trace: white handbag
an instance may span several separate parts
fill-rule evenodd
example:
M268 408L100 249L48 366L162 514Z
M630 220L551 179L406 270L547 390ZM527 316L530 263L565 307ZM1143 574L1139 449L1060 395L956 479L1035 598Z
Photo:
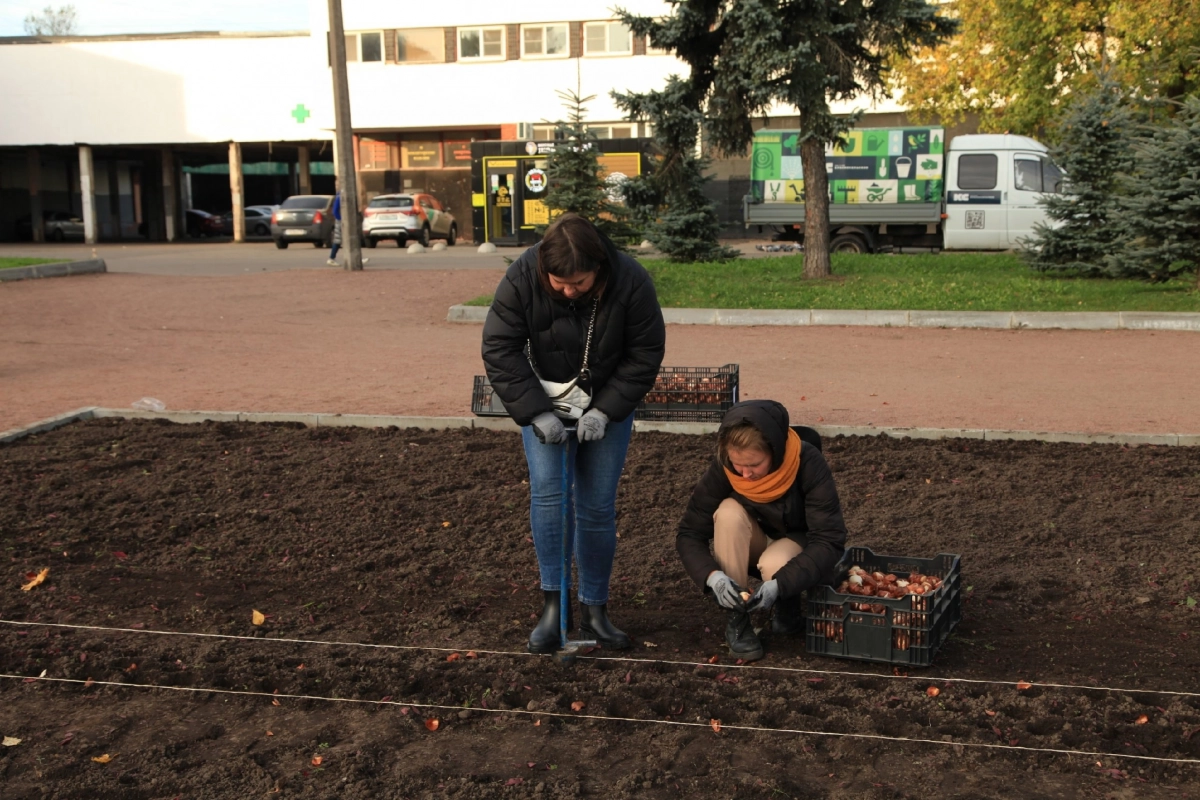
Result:
M580 385L588 364L588 359L598 304L594 301L586 339L582 363L579 374L569 382L558 382L542 380L532 358L532 342L528 343L528 355L530 363L539 379L540 384L553 405L555 415L564 420L578 420L590 406L591 394Z

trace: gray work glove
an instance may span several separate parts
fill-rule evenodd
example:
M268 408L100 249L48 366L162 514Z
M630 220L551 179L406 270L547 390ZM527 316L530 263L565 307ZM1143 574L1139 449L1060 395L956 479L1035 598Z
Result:
M706 581L709 588L713 591L715 598L719 605L727 609L740 611L745 609L745 604L741 596L741 587L722 571L718 570L710 574Z
M586 411L577 423L577 436L580 442L597 441L604 437L608 420L607 415L598 409L592 408Z
M540 442L544 444L560 444L567 441L568 435L562 421L553 412L544 412L533 419L531 424L534 432Z
M771 608L777 600L779 596L779 587L776 580L769 580L760 585L747 604L747 611L763 610L767 610Z

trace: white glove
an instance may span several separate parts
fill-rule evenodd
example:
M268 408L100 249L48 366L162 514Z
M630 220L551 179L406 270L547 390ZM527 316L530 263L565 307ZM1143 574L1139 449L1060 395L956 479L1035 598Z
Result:
M708 576L706 583L713 592L716 600L719 605L727 609L740 611L745 610L745 604L741 595L741 587L722 571L716 570Z
M598 409L592 408L586 411L577 423L577 436L580 442L591 441L598 441L604 437L608 420L606 414Z
M542 444L560 444L566 442L568 436L563 422L552 412L544 412L533 419L531 423L534 433Z

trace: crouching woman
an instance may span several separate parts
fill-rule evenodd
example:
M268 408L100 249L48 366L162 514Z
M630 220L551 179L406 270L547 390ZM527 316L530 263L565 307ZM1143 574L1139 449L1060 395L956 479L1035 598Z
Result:
M804 441L790 425L786 407L772 400L752 400L734 405L725 415L719 428L717 455L694 489L678 530L676 544L685 570L706 594L710 594L727 613L726 640L734 656L748 661L761 658L765 650L752 625L751 612L775 608L770 631L779 636L804 632L802 593L810 587L828 582L845 546L846 528L832 474L820 450L820 438L809 428ZM762 579L752 595L747 594L752 577Z

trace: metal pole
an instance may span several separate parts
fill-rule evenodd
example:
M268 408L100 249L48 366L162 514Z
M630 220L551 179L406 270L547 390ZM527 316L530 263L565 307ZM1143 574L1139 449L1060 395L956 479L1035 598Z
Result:
M339 188L342 194L341 217L342 244L346 255L346 270L362 270L361 233L358 192L354 160L350 102L347 76L345 38L340 0L328 0L329 27L330 31L336 130L336 158L339 165Z

